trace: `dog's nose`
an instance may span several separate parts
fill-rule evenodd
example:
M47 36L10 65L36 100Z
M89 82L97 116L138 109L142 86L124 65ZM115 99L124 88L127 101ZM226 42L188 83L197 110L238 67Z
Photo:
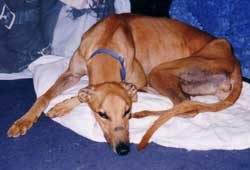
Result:
M128 154L129 150L130 152L130 148L129 144L121 143L119 143L116 147L116 152L120 155L122 156Z

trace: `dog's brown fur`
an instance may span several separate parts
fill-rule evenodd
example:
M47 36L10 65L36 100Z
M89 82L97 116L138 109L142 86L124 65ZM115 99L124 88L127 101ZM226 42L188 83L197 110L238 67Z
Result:
M152 135L160 126L172 117L177 115L188 116L194 116L200 112L212 111L213 112L224 109L232 105L238 98L241 92L242 84L240 66L233 53L230 45L228 41L224 39L218 39L194 28L178 21L164 18L157 18L126 14L112 15L94 25L91 29L84 34L79 48L75 51L68 68L66 72L62 74L53 86L43 95L38 98L30 110L21 118L14 123L8 131L8 135L13 137L25 134L47 106L50 100L66 89L77 83L82 76L87 74L89 77L89 87L82 89L79 93L79 101L76 96L70 100L66 100L63 105L58 105L47 114L51 117L60 116L57 111L61 111L64 114L80 103L80 101L88 103L91 108L95 113L96 118L104 132L106 139L111 145L115 145L120 139L124 142L128 142L128 122L129 116L124 117L122 116L131 106L132 102L136 100L136 91L131 84L121 83L122 81L120 73L121 65L118 61L106 54L97 54L96 57L90 59L90 55L96 50L102 48L110 49L114 51L125 59L126 75L126 82L132 83L138 89L145 89L148 84L161 94L170 98L174 105L172 109L154 112L150 111L144 111L133 114L133 117L138 118L150 115L161 115L146 133L138 147L140 149L144 148ZM196 95L214 95L219 97L219 102L212 104L207 104L189 100L189 97ZM107 111L107 115L112 121L108 122L102 119L98 113ZM122 133L116 131L118 128Z

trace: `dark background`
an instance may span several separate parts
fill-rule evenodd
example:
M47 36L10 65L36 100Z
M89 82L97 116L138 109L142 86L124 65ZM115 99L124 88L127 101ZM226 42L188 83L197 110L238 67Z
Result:
M169 16L169 12L168 14L170 3L171 5L171 0L130 0L131 3L132 13L148 15L153 16Z

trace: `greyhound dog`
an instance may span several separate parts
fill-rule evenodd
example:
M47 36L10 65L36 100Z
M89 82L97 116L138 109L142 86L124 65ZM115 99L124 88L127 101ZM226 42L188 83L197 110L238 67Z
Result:
M37 99L29 111L12 125L8 131L8 137L17 137L25 134L28 129L33 125L48 105L51 99L59 95L65 90L77 83L83 75L89 76L89 86L81 89L77 95L60 103L50 110L47 115L50 117L62 116L78 105L82 102L86 102L92 110L97 121L103 131L105 139L110 145L113 151L120 155L124 155L128 153L130 149L129 138L129 117L138 118L153 115L158 115L159 117L149 129L138 146L139 150L144 148L153 134L161 125L174 116L181 116L188 117L197 115L198 113L207 111L214 112L224 109L232 105L238 98L241 92L242 84L242 80L240 66L232 51L230 43L224 39L219 39L197 29L176 20L164 18L158 18L129 14L117 14L108 17L97 23L84 34L79 47L74 53L67 70L58 79L50 89ZM160 111L149 111L147 110L131 114L131 104L137 100L137 90L151 91L150 89L170 98L174 105L172 109ZM199 95L216 95L220 101L210 104L190 100L190 96L196 96Z

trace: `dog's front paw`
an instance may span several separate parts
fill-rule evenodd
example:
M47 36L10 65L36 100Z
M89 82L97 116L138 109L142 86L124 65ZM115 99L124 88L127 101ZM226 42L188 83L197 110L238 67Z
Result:
M30 119L24 118L20 118L22 119L17 120L9 129L7 133L8 137L19 137L21 135L25 135L28 129L30 129L35 121Z
M51 118L59 117L63 116L68 113L72 110L78 105L81 103L76 95L75 97L73 97L69 99L67 99L60 103L56 104L53 108L48 111L47 116Z
M62 102L57 104L52 108L48 111L46 115L51 118L59 117L63 116L68 113L73 109L69 103L68 103L70 99L69 99L67 100L66 100Z
M69 112L70 112L71 109L69 109L62 103L60 103L56 105L48 111L46 115L51 118L59 117L63 116Z

